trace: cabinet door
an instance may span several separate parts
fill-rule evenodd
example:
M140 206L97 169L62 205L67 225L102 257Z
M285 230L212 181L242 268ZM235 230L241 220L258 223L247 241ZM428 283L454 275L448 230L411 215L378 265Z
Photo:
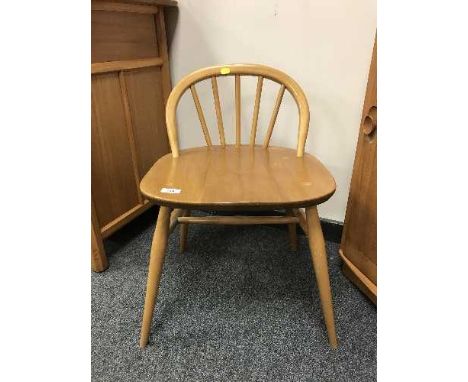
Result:
M364 104L362 120L356 153L344 227L341 248L343 255L347 259L374 284L377 284L377 190L377 78L376 74L377 66L376 58L377 48L375 44L369 76L366 97Z
M100 227L104 226L138 205L139 201L138 181L135 177L128 128L126 121L119 80L119 75L115 73L92 75L92 135L91 139L92 153L92 194Z
M92 151L92 186L94 245L93 270L102 271L107 265L101 239L107 237L151 206L151 202L145 200L139 190L140 180L154 163L162 156L169 152L169 147L165 124L164 106L171 88L163 8L152 4L134 4L127 1L101 1L93 0L91 18L92 128L91 141Z
M142 178L149 169L160 157L169 152L169 147L165 124L164 105L170 90L170 80L163 10L155 6L93 1L92 10L92 193L102 237L106 237L152 205L139 193L139 184Z

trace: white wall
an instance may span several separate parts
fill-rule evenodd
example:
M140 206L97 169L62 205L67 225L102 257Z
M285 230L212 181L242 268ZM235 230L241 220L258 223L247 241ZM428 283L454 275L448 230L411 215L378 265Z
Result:
M336 179L337 190L334 196L320 207L321 217L340 221L344 219L357 137L376 27L376 0L253 0L180 0L177 15L172 10L168 15L171 65L173 84L177 83L183 76L196 69L206 66L233 63L261 63L275 67L288 73L303 87L310 105L311 119L306 151L318 157L329 169ZM290 95L284 98L272 139L271 144L295 148L297 136L297 109ZM178 114L180 142L182 148L204 145L204 142L189 91L181 102ZM233 101L233 77L220 79L225 126L233 144L234 130ZM250 127L255 89L255 79L242 79L243 119L243 138L247 139ZM265 88L262 97L259 133L262 139L274 102L276 88L272 85ZM216 123L210 86L200 86L199 93L213 137L216 137Z

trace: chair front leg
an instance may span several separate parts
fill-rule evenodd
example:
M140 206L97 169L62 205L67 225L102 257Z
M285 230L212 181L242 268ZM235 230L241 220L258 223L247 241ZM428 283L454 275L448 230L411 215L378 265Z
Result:
M317 281L323 314L328 334L330 346L335 349L337 348L337 342L335 326L331 291L328 271L328 267L325 243L323 235L316 206L306 208L306 216L308 231L308 237L312 261Z
M168 207L161 206L159 212L155 231L152 243L148 273L145 302L142 322L140 342L140 347L144 347L147 345L152 321L154 309L159 288L160 279L164 262L167 243L169 230L170 210Z

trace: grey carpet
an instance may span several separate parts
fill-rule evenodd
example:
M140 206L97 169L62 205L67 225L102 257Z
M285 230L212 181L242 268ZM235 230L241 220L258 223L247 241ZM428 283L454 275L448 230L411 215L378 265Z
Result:
M178 229L171 235L148 347L141 350L138 345L149 253L154 225L150 224L106 243L110 264L108 271L92 275L92 381L376 381L376 308L341 274L337 243L327 242L339 346L335 352L329 348L305 235L299 235L299 250L293 253L289 248L287 229L269 226L190 226L187 253L178 254Z

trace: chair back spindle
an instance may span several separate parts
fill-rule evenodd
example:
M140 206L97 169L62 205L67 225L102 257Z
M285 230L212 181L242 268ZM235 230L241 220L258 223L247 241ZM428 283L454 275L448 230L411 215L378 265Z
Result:
M181 97L189 87L190 89L206 144L212 147L212 142L195 84L210 77L220 143L224 147L226 144L225 133L217 80L219 76L233 75L235 83L235 146L240 148L242 139L241 132L241 76L254 76L258 78L257 82L249 144L254 147L256 140L261 95L265 78L280 84L280 88L277 94L274 107L263 143L263 148L268 148L281 104L286 90L291 94L297 105L299 114L299 121L297 151L297 156L302 158L308 133L309 117L309 108L305 94L298 84L286 74L276 69L264 65L248 64L235 64L231 65L208 67L194 72L183 78L173 89L167 101L166 108L166 122L169 140L173 157L179 157L179 149L176 122L176 109Z
M263 147L268 148L271 137L276 121L279 110L285 90L285 85L283 84L280 89L277 96L275 103L274 109L272 114L267 132L265 138L263 145Z
M218 88L216 76L212 76L211 79L212 88L215 108L216 113L218 130L220 139L221 146L225 146L225 138L223 122L221 108L220 104Z
M260 101L263 85L263 76L259 76L258 78L256 90L256 95L255 99L253 115L251 131L250 140L250 145L255 145L257 128L258 118L260 105Z
M236 74L235 77L235 102L236 124L236 145L238 148L241 144L241 106L240 85L240 75Z
M191 85L190 88L195 105L200 122L205 139L207 145L210 146L212 145L211 138L209 133L204 115L195 86L196 85Z

